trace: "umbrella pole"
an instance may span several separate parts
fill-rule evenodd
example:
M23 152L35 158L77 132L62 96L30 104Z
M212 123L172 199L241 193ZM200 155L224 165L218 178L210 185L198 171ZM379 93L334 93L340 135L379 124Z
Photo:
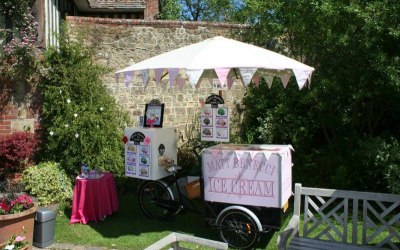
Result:
M222 96L222 90L219 90L219 94L218 94L221 98Z

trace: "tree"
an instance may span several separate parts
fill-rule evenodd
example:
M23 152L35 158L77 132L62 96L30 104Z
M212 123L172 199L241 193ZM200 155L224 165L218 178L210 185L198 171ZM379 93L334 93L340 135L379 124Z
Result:
M94 63L92 50L84 45L81 39L71 39L67 37L61 37L58 48L51 47L46 51L45 58L46 74L40 85L43 95L43 111L41 117L41 128L43 129L42 160L46 160L59 162L62 168L66 170L68 174L75 176L79 173L83 162L96 169L110 171L114 174L122 176L124 172L123 144L121 139L123 135L123 129L126 125L126 116L116 104L114 99L109 94L100 77L108 70Z
M178 20L180 17L180 15L182 8L179 3L179 0L159 0L159 12L158 19L165 20Z
M235 16L235 20L252 25L245 37L253 43L288 55L315 67L311 88L295 92L290 90L294 87L289 85L289 90L278 94L279 86L275 86L270 90L265 89L263 94L266 101L260 103L260 90L252 88L244 102L248 111L245 116L246 124L243 134L249 136L248 141L259 141L266 138L273 143L294 143L296 150L296 160L301 163L296 175L312 171L320 177L312 180L323 186L329 185L339 188L352 188L374 190L381 190L385 187L384 174L385 166L377 163L373 158L385 153L379 151L379 147L386 143L396 144L400 137L400 133L397 125L400 121L400 113L396 112L400 97L400 25L400 2L388 0L352 1L315 0L277 1L247 0ZM255 118L268 123L254 123ZM304 182L310 182L310 178L304 178Z
M174 20L179 19L187 21L231 21L231 18L234 12L239 6L240 1L234 0L162 0L158 2L160 11L159 18L161 19Z

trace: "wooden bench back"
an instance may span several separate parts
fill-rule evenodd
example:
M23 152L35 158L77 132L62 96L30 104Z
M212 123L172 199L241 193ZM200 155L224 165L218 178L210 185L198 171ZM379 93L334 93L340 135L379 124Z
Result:
M295 194L294 215L300 216L300 206L303 202L303 225L300 234L303 237L331 241L341 243L371 245L393 249L399 249L400 235L400 195L366 192L349 191L326 189L303 187L298 182L295 186ZM363 228L359 235L359 227Z

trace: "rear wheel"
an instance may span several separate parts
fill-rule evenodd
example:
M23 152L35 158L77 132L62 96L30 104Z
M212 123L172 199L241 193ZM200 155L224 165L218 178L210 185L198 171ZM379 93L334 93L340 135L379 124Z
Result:
M164 220L171 216L172 212L169 207L173 198L167 187L163 183L156 181L147 181L143 184L142 184L139 190L139 199L140 207L143 213L148 217L152 219L160 220Z
M217 222L220 232L220 236L222 240L228 243L231 247L235 248L244 249L248 249L254 246L258 241L259 237L258 228L255 221L249 214L244 211L236 209L224 211L220 216Z

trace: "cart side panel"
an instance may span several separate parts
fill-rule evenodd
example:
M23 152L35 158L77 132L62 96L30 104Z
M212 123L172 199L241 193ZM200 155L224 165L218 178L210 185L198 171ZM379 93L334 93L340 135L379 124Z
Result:
M204 199L209 201L267 207L281 208L283 205L283 196L281 192L284 190L282 186L282 177L288 178L291 174L283 173L283 169L291 170L291 159L281 159L286 156L282 152L291 150L277 150L277 152L266 152L261 150L257 150L257 148L233 150L231 149L225 150L227 146L224 148L213 147L203 151ZM289 164L290 168L281 166Z
M162 156L177 162L177 145L175 132L173 127L167 127L165 128L125 128L125 134L129 139L125 146L125 176L142 179L157 180L170 175L159 163ZM143 141L135 141L131 140L133 134L140 133L144 136Z

